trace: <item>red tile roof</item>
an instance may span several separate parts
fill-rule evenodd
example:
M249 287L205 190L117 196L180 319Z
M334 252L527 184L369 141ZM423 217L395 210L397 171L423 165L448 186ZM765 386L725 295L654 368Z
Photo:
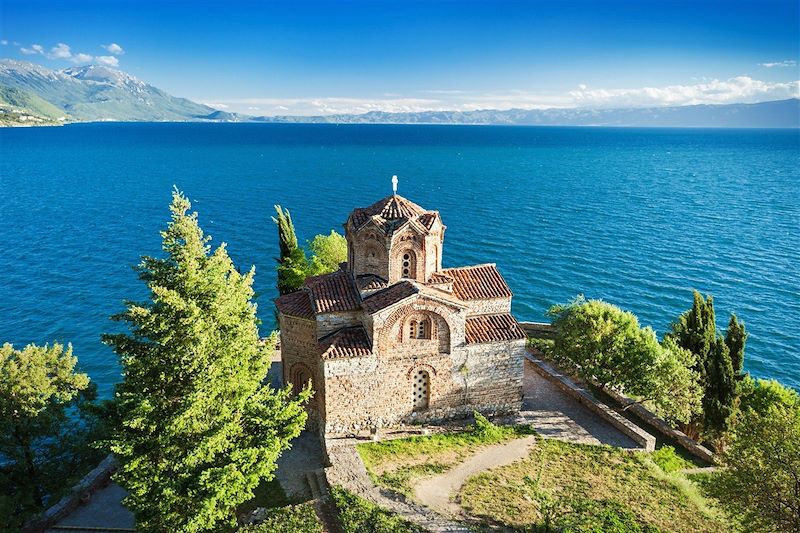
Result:
M445 269L443 272L453 278L453 294L461 300L470 300L504 298L512 298L512 292L499 272L495 264L485 264L465 267Z
M324 313L356 310L360 308L360 296L352 277L349 273L341 271L308 278L305 282L306 287L310 290L312 307L315 313Z
M497 314L495 315L483 315L467 318L466 322L465 335L467 344L483 343L524 339L527 337L514 317L510 314Z
M447 274L440 272L435 272L431 274L428 283L434 284L449 283L454 281L453 277Z
M419 289L413 284L407 281L401 281L387 288L372 294L365 298L362 303L364 310L371 314L383 309L419 292Z
M314 319L314 314L309 295L306 290L300 290L287 294L283 295L274 300L277 308L280 312L286 315L308 319Z
M381 277L374 274L364 274L358 276L356 281L358 286L360 290L370 290L386 288L388 286L388 282Z
M366 356L371 355L371 346L365 330L360 326L354 326L341 329L324 337L320 340L318 345L323 359L329 359Z
M365 208L358 208L353 210L348 219L357 229L373 218L384 230L392 230L400 225L405 221L415 219L419 221L423 227L429 230L432 226L434 221L439 215L437 211L428 211L400 195L391 195Z

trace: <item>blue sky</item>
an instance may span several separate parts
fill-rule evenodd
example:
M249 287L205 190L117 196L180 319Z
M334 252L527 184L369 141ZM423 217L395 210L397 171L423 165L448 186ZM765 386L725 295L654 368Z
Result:
M606 107L764 101L799 95L800 10L798 1L561 1L520 2L440 1L237 2L118 0L92 1L0 0L0 55L59 68L90 62L113 65L171 93L231 110L255 114L306 114L387 110L573 107Z

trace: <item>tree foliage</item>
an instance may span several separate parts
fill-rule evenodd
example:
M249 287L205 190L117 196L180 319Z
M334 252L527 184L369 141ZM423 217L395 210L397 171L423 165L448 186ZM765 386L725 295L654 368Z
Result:
M723 456L727 468L719 474L717 490L721 492L722 499L733 502L743 511L754 530L800 531L800 457L800 405L787 406L776 403L768 406L765 412L748 409L744 410L733 434L732 439Z
M348 258L347 247L347 242L344 236L332 230L329 235L316 235L308 246L312 256L309 267L309 275L314 276L333 272L339 269L341 263L346 262Z
M291 216L288 210L284 209L279 205L275 205L276 215L272 220L277 225L280 256L277 260L277 286L280 294L286 294L298 290L302 285L308 273L309 265L304 252L299 246Z
M603 301L579 298L568 304L553 306L548 313L554 317L555 335L552 352L558 363L570 368L582 378L648 402L662 415L672 420L685 420L699 409L699 391L696 372L692 369L695 361L691 353L671 342L661 347L652 328L641 328L635 315Z
M75 371L77 360L73 355L71 345L66 348L57 343L50 346L28 345L17 351L10 343L0 346L0 463L4 488L0 493L0 527L7 528L18 526L18 520L25 515L43 508L47 494L54 488L52 483L67 482L63 471L56 466L66 460L61 453L69 442L71 425L68 418L68 410L94 393L87 375Z
M172 220L161 234L165 258L144 257L137 269L139 278L145 282L150 292L149 302L127 302L127 310L113 318L127 323L131 333L103 336L121 358L124 380L116 389L121 421L109 442L122 464L114 478L131 493L124 502L135 513L138 529L147 532L222 531L235 525L235 507L251 497L260 480L272 478L278 456L300 432L307 418L303 406L309 395L306 389L295 399L289 390L274 390L264 383L274 342L260 343L252 288L254 269L241 275L228 256L224 243L212 252L208 240L198 225L196 213L188 214L190 202L176 190L171 206Z
M737 385L744 359L744 350L747 334L743 324L732 314L727 333L724 338L717 333L713 300L711 296L703 297L698 291L694 291L692 308L683 313L671 326L671 331L665 336L674 340L677 345L692 352L696 358L695 370L699 373L703 388L702 415L695 418L689 426L701 426L708 436L721 439L730 428L731 418L736 409ZM691 434L698 433L692 428L686 428Z

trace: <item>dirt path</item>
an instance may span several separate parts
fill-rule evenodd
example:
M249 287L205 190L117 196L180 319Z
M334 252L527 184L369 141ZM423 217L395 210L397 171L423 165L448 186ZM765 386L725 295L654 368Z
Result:
M457 516L462 513L459 505L451 501L451 495L456 493L468 478L481 472L489 469L507 465L526 457L536 441L536 437L532 435L522 438L513 440L507 443L491 446L478 452L464 462L444 473L422 480L415 488L414 495L416 501L437 512L444 515Z

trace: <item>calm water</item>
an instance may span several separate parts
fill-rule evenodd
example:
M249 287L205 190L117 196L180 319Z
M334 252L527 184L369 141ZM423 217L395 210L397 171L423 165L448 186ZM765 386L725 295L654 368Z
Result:
M581 293L619 304L662 333L672 319L690 305L692 287L715 295L719 321L724 326L731 310L744 319L750 332L746 365L752 373L800 385L800 135L789 131L682 130L445 126L370 126L203 124L90 124L54 128L0 129L0 342L72 342L83 370L99 383L101 394L108 396L120 373L115 355L98 341L100 334L116 327L107 318L122 309L122 299L140 299L146 294L131 269L140 255L160 253L159 229L166 223L172 184L187 192L214 242L226 241L236 263L244 268L254 265L264 334L271 325L276 231L270 219L276 202L291 209L301 240L341 227L352 207L367 205L391 192L390 175L400 175L400 193L427 208L440 210L447 228L444 266L496 262L515 293L514 312L521 320L541 320L548 306Z

